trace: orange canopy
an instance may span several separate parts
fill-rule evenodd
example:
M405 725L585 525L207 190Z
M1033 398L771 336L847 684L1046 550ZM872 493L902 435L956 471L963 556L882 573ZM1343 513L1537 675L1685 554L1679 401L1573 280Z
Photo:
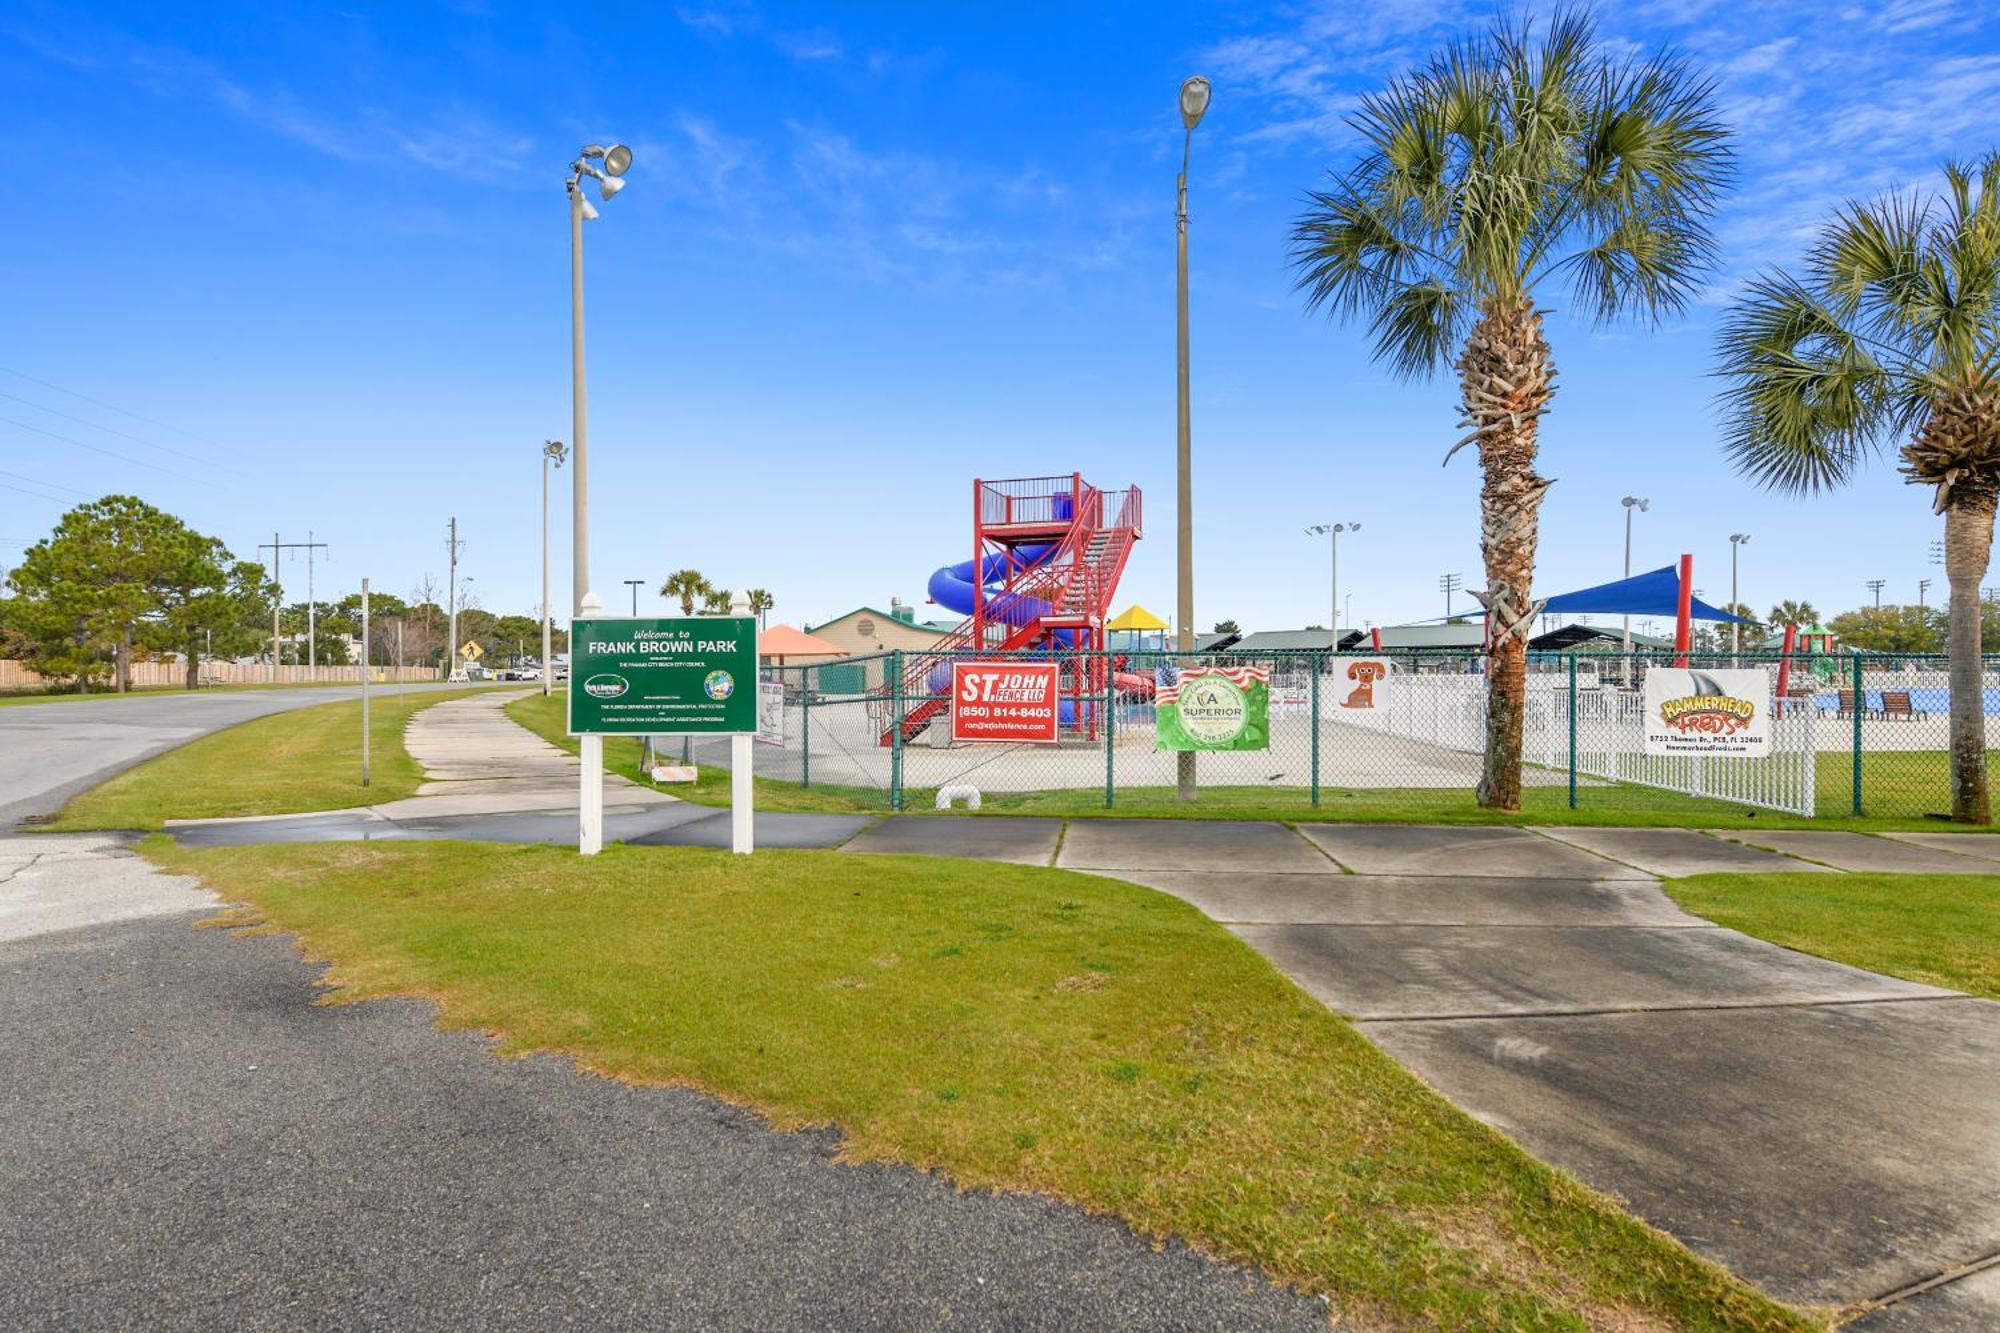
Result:
M759 657L773 657L781 660L790 656L846 656L845 651L826 641L784 624L776 624L759 633Z

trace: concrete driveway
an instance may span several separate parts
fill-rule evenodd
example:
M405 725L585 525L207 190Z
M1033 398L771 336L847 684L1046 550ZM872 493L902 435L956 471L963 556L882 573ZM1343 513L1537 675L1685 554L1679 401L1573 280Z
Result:
M1989 1331L2000 1326L2000 1005L1865 972L1763 943L1682 912L1651 875L1855 868L1991 873L2000 838L1910 843L1851 834L1816 834L1781 840L1798 858L1688 830L1449 828L1090 820L1071 823L1054 862L1148 885L1183 897L1223 923L1456 1103L1777 1296L1803 1304L1848 1305L1889 1298L1860 1328ZM904 850L879 828L849 848ZM924 842L947 845L944 829L930 829Z

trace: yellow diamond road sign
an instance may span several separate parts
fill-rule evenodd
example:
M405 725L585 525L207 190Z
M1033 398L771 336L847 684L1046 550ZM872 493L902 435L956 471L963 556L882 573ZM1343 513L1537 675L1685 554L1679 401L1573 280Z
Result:
M483 648L475 641L467 641L459 650L461 657L468 661L476 661L483 656Z

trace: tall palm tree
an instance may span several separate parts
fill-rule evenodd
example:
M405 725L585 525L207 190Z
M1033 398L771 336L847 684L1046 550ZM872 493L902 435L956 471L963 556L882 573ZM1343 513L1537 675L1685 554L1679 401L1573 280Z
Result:
M1768 621L1775 626L1794 625L1809 627L1818 624L1819 614L1809 601L1786 599L1773 607Z
M1425 377L1455 366L1465 435L1445 456L1476 442L1482 468L1481 531L1490 658L1485 761L1477 798L1485 807L1519 809L1526 647L1540 604L1531 597L1540 503L1550 482L1535 473L1539 424L1555 393L1555 371L1543 324L1545 290L1564 285L1582 311L1600 322L1629 314L1649 321L1682 308L1711 262L1709 217L1732 168L1726 131L1717 118L1712 84L1669 53L1627 61L1600 48L1587 15L1560 11L1541 29L1505 26L1443 52L1365 100L1351 122L1365 142L1361 157L1325 191L1312 193L1293 234L1293 260L1309 306L1370 326L1375 356L1402 377Z
M2000 490L2000 152L1968 164L1946 164L1942 192L1923 199L1901 194L1844 206L1824 225L1798 276L1773 271L1752 283L1722 326L1718 346L1728 420L1726 446L1740 470L1770 488L1808 495L1845 483L1886 443L1900 441L1901 472L1910 483L1932 487L1934 511L1945 515L1945 564L1950 590L1949 665L1953 819L1990 823L1980 644L1980 582L1987 568Z
M684 569L669 574L659 590L661 596L678 599L683 616L693 616L697 600L706 598L712 590L712 585L698 570Z
M725 615L731 610L731 593L730 589L711 586L704 593L703 613L709 615Z
M750 610L757 618L760 633L766 626L766 615L774 606L775 600L770 592L761 588L751 588L746 594Z

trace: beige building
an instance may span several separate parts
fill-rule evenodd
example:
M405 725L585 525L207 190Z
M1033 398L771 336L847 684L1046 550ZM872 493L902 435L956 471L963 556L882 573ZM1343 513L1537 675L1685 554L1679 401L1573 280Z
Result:
M823 693L859 693L884 685L887 660L879 655L895 650L920 651L932 648L950 632L950 627L915 622L914 609L893 600L889 612L866 605L821 625L807 626L807 632L836 646L851 657L865 659L849 663L836 659L818 659L827 663L814 673L814 689ZM791 666L808 660L790 659Z

